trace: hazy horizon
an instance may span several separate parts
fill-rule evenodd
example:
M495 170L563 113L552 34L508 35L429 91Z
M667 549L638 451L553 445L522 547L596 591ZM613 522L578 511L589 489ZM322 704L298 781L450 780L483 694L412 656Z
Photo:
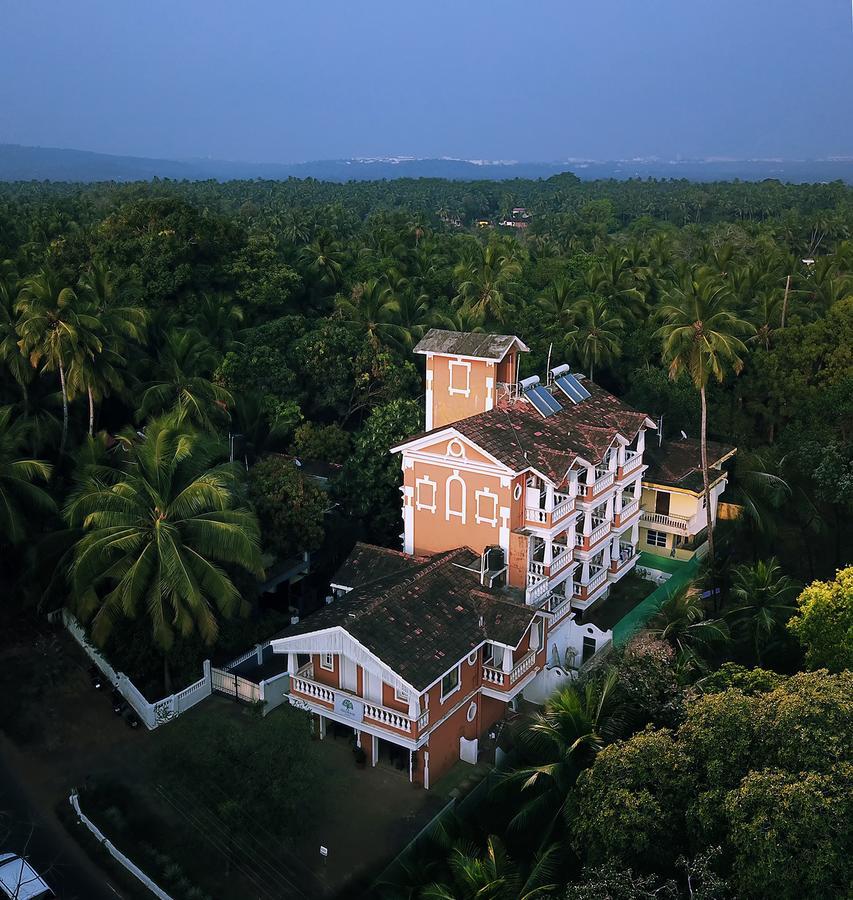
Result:
M686 5L675 0L605 0L591 8L545 0L530 8L507 2L457 4L438 0L423 10L379 0L360 7L334 0L319 8L261 0L240 9L220 0L171 4L157 0L140 7L90 0L64 5L35 0L1 8L8 42L0 63L0 142L162 159L292 164L317 160L401 157L533 162L644 159L821 159L853 156L853 31L850 5L839 0L751 0Z

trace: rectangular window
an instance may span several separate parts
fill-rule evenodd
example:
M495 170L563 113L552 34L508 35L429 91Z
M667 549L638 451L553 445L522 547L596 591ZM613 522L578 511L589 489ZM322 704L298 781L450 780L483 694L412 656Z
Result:
M449 364L449 394L454 394L463 395L467 398L470 394L470 374L471 364L467 362L457 361L451 361Z
M406 689L396 686L395 685L394 694L396 700L401 702L408 703L409 697L409 693Z
M460 688L460 676L459 667L457 666L441 679L441 699L443 700Z
M646 538L647 544L651 546L665 547L667 543L666 533L653 530L648 530Z
M655 512L658 514L669 515L670 511L670 503L671 495L667 492L657 491L655 501Z
M582 648L582 664L587 662L595 653L596 649L596 642L595 638L589 637L583 637Z
M427 477L416 479L416 508L419 510L427 510L434 513L436 509L436 483Z
M498 496L487 489L476 492L476 520L477 524L488 524L493 526L497 525Z
M320 667L327 671L334 671L334 665L333 654L329 653L320 653Z

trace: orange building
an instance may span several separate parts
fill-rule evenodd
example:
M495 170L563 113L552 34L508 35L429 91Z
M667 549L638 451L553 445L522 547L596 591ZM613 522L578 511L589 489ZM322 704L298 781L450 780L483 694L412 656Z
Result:
M588 657L609 640L613 610L607 608L607 592L636 564L646 432L655 422L565 366L554 367L544 385L535 377L518 381L519 355L528 349L517 336L457 333L432 329L414 350L426 356L426 432L390 449L402 457L403 552L359 544L331 582L337 600L270 642L274 653L288 654L291 702L313 712L321 738L328 726L347 729L372 765L384 754L405 760L411 781L427 787L460 758L476 762L480 743L519 694L541 700L553 688L550 661Z

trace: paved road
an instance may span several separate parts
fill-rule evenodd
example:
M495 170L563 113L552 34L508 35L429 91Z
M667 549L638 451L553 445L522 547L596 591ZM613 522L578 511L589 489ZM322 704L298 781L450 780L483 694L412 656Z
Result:
M14 751L0 734L0 812L5 820L0 826L0 852L24 853L38 872L42 874L61 900L115 900L126 896L89 858L57 819L52 809L46 807L19 778L15 769ZM7 826L12 829L7 837Z

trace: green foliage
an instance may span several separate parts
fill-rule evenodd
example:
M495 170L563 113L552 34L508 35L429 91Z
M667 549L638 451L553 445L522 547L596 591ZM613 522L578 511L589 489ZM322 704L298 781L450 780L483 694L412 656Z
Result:
M346 459L350 449L350 435L336 424L322 426L308 422L301 425L296 429L290 451L295 456L310 460L318 460L330 463L342 464Z
M772 896L817 898L834 894L821 888L849 877L848 860L841 861L850 840L849 784L853 730L853 675L818 672L793 676L772 689L747 695L735 688L694 698L687 706L685 722L675 731L647 731L604 749L579 781L577 814L572 828L575 845L584 859L594 862L610 858L643 871L656 867L665 873L675 854L719 843L731 867L735 896L756 897ZM813 880L796 877L797 867L810 864L821 871Z
M251 469L249 475L250 497L259 518L263 545L284 560L306 550L315 550L322 544L324 533L323 518L329 503L328 494L303 476L292 460L286 457L271 455L260 460Z
M363 522L365 527L374 540L392 542L399 531L399 488L401 479L399 458L389 453L389 449L416 433L422 426L422 412L417 402L401 399L373 408L362 431L356 440L351 454L344 467L339 489L349 511Z
M772 691L784 682L784 677L772 671L759 668L749 669L736 663L726 662L718 669L701 679L698 683L704 693L716 693L735 688L746 695L750 695Z
M833 671L853 668L853 566L839 571L833 582L817 581L806 587L796 600L798 610L788 624L790 630L806 648L806 662L810 669L825 667Z
M126 460L112 473L84 470L64 509L67 523L83 531L74 551L69 580L78 613L86 620L93 618L93 637L102 643L117 616L134 618L142 610L149 619L155 641L166 651L172 645L176 632L185 637L197 632L207 643L214 643L218 629L217 613L228 618L246 606L223 565L240 568L261 576L258 524L253 512L244 506L237 468L215 462L220 448L203 436L172 419L152 421L141 438L132 432L125 438Z

